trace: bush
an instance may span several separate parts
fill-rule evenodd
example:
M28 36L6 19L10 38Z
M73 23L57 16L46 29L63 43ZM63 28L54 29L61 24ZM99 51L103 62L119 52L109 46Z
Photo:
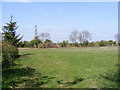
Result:
M39 44L39 48L58 48L58 46L56 44L52 43L45 43L43 44Z
M102 40L98 43L99 45L100 46L107 46L107 42Z
M108 43L109 46L112 46L114 42L113 40L109 40Z
M89 45L89 41L88 40L83 42L83 46L87 46L86 47Z
M74 44L75 47L79 47L80 46L77 42L75 43Z
M18 51L17 47L14 46L7 42L3 42L2 45L2 67L5 68L9 67L12 63L13 65L13 60L18 57Z
M94 42L90 42L89 45L90 47L94 47L96 43Z
M63 42L59 43L60 47L67 47L68 45L68 41L67 40L65 41L66 40L62 41Z
M42 44L43 42L39 39L37 38L32 40L31 39L30 43L33 47L38 48L38 44Z

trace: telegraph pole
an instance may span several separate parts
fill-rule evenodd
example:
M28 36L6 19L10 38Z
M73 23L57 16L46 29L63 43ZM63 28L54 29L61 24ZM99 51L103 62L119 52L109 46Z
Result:
M11 14L11 21L12 23L13 16Z
M37 30L37 25L35 25L35 40L39 39L38 38L38 36L37 33L38 35ZM38 48L38 43L36 41L36 48Z
M35 25L35 37L37 37L37 25Z

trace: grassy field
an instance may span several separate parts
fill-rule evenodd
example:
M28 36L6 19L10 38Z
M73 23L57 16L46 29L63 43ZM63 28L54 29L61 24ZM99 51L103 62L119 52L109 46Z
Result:
M118 48L116 47L89 47L85 48L63 48L35 49L19 49L20 53L20 57L16 61L16 65L14 69L14 71L9 71L10 75L15 77L8 78L3 79L8 81L3 82L7 84L3 86L6 87L12 87L10 86L17 87L33 87L52 88L106 88L113 88L118 87L117 80L118 57Z

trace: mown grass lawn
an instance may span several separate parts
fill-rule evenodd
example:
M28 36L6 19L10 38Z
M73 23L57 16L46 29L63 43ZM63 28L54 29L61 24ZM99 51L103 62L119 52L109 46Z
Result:
M19 49L20 53L20 58L16 60L16 64L22 65L18 67L29 67L35 69L35 73L34 76L40 80L37 81L42 82L40 81L44 82L41 84L39 83L38 87L49 88L114 88L118 87L117 84L117 80L118 60L118 48L116 47L89 47L85 48L60 48L36 49ZM43 76L44 79L39 79L41 77L39 76ZM24 76L20 78L24 78ZM35 80L31 81L34 82L34 81ZM17 84L17 85L21 86L18 84ZM36 74L39 73L41 74Z

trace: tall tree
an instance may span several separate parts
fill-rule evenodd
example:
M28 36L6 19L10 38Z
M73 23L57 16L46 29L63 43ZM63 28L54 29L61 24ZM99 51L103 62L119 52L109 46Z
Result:
M39 39L34 39L30 41L30 44L34 47L38 48L38 44L42 43L43 42ZM37 43L37 44L36 45L36 43Z
M48 39L49 41L50 39L50 34L49 33L45 33L43 32L39 34L40 41L41 39L43 42Z
M79 32L75 30L76 31L71 32L70 37L69 35L69 40L74 43L76 43L78 39L78 34Z
M48 44L52 43L52 41L48 39L47 39L43 42L46 43L50 43Z
M12 21L13 17L11 14L11 20L7 23L6 24L8 25L4 26L3 27L3 41L6 41L10 43L14 46L19 46L19 41L23 38L18 36L20 36L20 34L16 35L16 31L18 27L16 24L18 22L14 22L13 19Z
M37 33L38 35L37 30L37 25L35 25L35 35L34 39L35 43L37 49L38 48L38 44L40 41L38 38L38 37Z
M91 33L88 31L83 31L79 33L78 40L80 43L83 43L90 40L91 38Z
M35 34L34 39L30 41L30 44L35 47L38 48L39 44L43 42L38 38L37 27L37 25L35 25Z
M71 42L76 43L79 41L81 43L83 43L90 40L91 38L91 33L89 31L85 31L79 32L75 30L76 31L74 31L70 34L69 39Z

